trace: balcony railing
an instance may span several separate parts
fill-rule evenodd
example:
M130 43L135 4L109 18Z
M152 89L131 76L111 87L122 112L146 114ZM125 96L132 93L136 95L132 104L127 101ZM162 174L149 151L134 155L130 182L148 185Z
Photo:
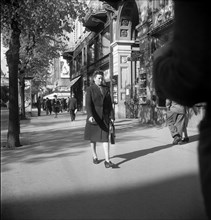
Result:
M88 7L90 7L89 8L86 13L86 15L84 19L84 26L90 30L92 31L96 31L96 30L100 24L104 24L106 21L107 17L107 13L104 6L102 2L96 1L91 1Z

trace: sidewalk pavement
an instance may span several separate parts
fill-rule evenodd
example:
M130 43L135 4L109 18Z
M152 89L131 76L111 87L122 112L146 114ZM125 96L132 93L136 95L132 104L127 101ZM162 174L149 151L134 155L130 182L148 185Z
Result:
M116 144L111 146L112 162L117 163L117 168L106 169L103 162L104 154L101 144L97 144L98 156L102 163L93 165L89 143L83 139L86 114L77 113L76 121L70 122L69 113L61 113L58 117L41 115L40 117L35 116L28 120L21 121L21 141L23 145L15 150L2 149L1 161L2 183L2 220L26 220L101 219L126 219L177 220L207 219L204 210L199 181L197 152L198 134L197 130L188 130L190 140L188 144L173 146L168 127L159 128L140 125L138 119L116 119Z

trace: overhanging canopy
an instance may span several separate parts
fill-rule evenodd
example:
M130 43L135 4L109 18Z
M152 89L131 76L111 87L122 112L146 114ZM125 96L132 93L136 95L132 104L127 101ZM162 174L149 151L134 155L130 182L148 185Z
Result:
M70 87L74 85L78 80L81 76L79 76L74 79L70 81L69 86Z
M58 100L59 99L63 99L61 98L68 99L66 98L70 97L70 92L65 92L67 93L63 92L56 92L49 94L43 97L43 99L47 99L46 98L50 99L54 99L55 98L54 95L57 95Z

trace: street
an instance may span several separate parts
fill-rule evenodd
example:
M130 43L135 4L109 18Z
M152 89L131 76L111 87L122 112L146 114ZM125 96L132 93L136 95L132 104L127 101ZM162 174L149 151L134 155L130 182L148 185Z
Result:
M79 112L76 117L76 121L70 122L69 112L60 113L56 119L53 115L46 116L43 111L40 117L34 116L29 119L21 121L21 131L20 138L22 146L14 150L10 150L4 147L6 139L6 132L7 126L2 125L1 142L1 188L2 220L43 220L84 219L110 219L177 220L203 220L207 219L205 214L199 180L197 151L198 137L198 130L188 130L190 143L182 145L172 145L172 139L167 127L159 128L148 125L140 125L138 119L119 119L115 120L116 132L116 144L111 146L111 159L113 163L117 164L117 168L106 169L104 165L104 154L102 145L98 143L97 147L100 164L93 164L91 151L88 141L84 141L83 137L86 115Z

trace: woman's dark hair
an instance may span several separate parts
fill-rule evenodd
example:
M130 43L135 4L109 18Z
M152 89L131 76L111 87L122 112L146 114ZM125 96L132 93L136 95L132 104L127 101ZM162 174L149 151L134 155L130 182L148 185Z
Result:
M101 70L96 70L95 72L94 70L93 77L94 78L97 76L95 75L100 75L104 76L104 72Z

